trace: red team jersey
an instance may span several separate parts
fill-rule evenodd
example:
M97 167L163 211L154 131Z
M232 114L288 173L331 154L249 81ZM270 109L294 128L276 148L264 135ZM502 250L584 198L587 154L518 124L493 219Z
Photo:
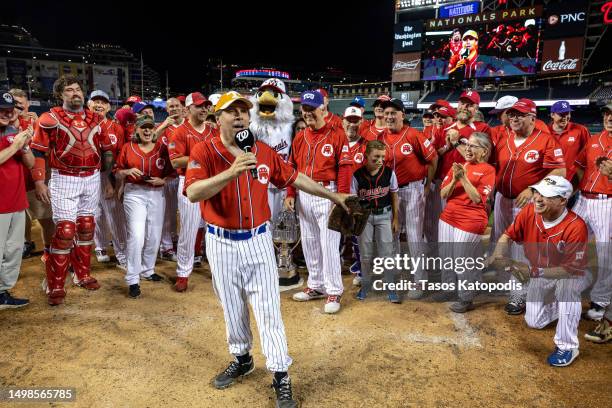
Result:
M327 115L323 118L326 124L330 124L340 129L344 129L343 128L342 118L328 111Z
M200 206L203 219L208 223L226 229L250 229L260 226L269 220L271 215L268 203L268 183L272 183L280 189L284 188L295 181L298 175L297 170L287 163L272 149L264 143L257 141L253 150L257 160L257 179L253 179L249 171L245 171L236 179L229 182L219 193L207 200L200 202ZM190 157L185 178L185 189L196 181L206 179L229 169L235 158L226 148L219 137L215 137L194 147Z
M0 165L0 197L3 197L0 201L0 214L6 214L25 210L28 206L28 202L26 198L25 181L24 173L23 169L25 166L22 161L22 153L20 150ZM4 150L12 145L14 138L20 131L12 126L6 126L0 133L0 151Z
M116 165L118 170L137 168L142 171L145 176L163 178L171 174L173 170L171 165L166 146L162 143L156 143L153 149L149 152L142 151L138 143L134 142L129 142L123 146ZM130 183L149 185L142 177L137 177L127 176L126 181Z
M484 122L474 122L461 128L458 127L457 122L456 122L444 128L436 128L434 131L434 146L436 150L442 148L446 143L446 133L448 130L455 129L460 133L459 140L464 139L468 140L472 133L477 132L487 133L490 137L491 132L490 128ZM451 168L453 163L458 163L462 164L466 161L457 149L451 149L442 155L438 163L438 165L435 179L443 179Z
M402 187L413 181L422 180L427 176L428 172L427 167L432 160L437 157L437 153L433 145L422 133L415 129L404 125L398 133L392 133L388 130L382 133L379 138L387 147L385 161L385 165L391 168L395 173L397 177L399 186Z
M495 179L495 168L491 165L487 163L466 163L465 168L465 173L468 179L474 186L480 195L481 203L474 203L469 197L460 181L457 181L454 189L452 193L447 199L447 203L440 217L441 220L458 229L472 233L481 235L484 233L488 223L487 202L489 196L493 190ZM442 182L441 189L450 184L453 180L453 173L451 169Z
M104 118L100 124L101 128L108 134L108 137L112 147L112 151L115 158L116 159L119 155L124 144L125 139L123 127L118 123L107 118Z
M167 127L159 137L158 142L164 144L169 150L169 146L171 139L172 141L174 131L183 124L179 125L172 125ZM172 173L168 176L171 177L175 178L179 175L177 169L173 169Z
M496 154L497 168L496 188L504 197L514 199L524 190L530 186L536 184L554 169L565 168L565 162L562 149L560 145L553 136L540 130L534 129L533 133L517 148L514 137L514 132L510 132L509 136L499 140L495 150Z
M361 167L365 164L365 152L368 141L362 137L353 143L349 142L349 156L352 161L353 168L351 173L352 173Z
M381 128L376 127L375 122L375 120L372 120L369 124L368 126L363 127L363 129L360 128L360 136L366 140L367 141L373 140L377 140L382 132L384 132L386 128L385 127Z
M596 162L600 157L606 157L612 161L612 137L609 132L604 130L601 134L592 136L583 150L576 158L575 164L584 170L584 174L579 187L582 193L599 194L606 194L612 197L612 184L606 175L601 174Z
M575 163L576 158L578 155L584 148L590 138L590 133L584 126L570 122L561 134L554 132L551 124L549 127L549 133L555 137L562 147L566 164L566 169L567 173L565 178L571 181L576 172Z
M192 150L196 144L218 135L218 131L211 126L207 124L203 131L200 133L190 124L188 120L185 120L183 124L177 127L171 134L171 139L168 145L169 154L171 160L181 157L189 157ZM185 169L180 167L177 171L179 175L185 175Z
M561 266L569 273L573 275L583 275L587 265L586 247L588 240L588 233L586 224L581 218L570 210L560 223L548 229L544 227L542 216L535 213L534 204L531 203L521 210L513 222L504 233L514 241L523 244L525 254L531 265L532 276L538 276L537 268Z

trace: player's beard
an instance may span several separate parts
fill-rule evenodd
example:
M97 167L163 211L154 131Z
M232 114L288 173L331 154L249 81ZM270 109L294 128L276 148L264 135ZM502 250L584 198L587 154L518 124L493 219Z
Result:
M74 111L79 111L82 109L83 105L83 99L79 97L75 97L71 99L70 100L67 105L68 105L69 110Z
M463 111L459 111L456 116L458 122L462 123L463 124L468 124L472 117L471 113L470 112L466 110L461 110Z

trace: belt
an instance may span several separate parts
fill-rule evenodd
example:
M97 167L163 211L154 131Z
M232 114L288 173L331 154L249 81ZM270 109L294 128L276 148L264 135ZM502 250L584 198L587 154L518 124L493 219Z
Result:
M266 232L266 224L263 224L260 226L251 230L229 230L214 226L209 224L207 227L207 232L223 238L235 241L242 241L247 240L255 236Z
M385 206L387 207L377 208L372 208L371 210L371 214L378 215L380 215L391 211L392 207L390 206Z
M427 179L425 178L423 179L419 179L413 180L403 184L399 185L398 188L403 188L407 187L411 184L417 182L419 182L424 185L425 184Z
M95 174L96 170L91 170L75 172L71 172L63 170L58 170L58 174L68 176L83 177L87 177L91 176Z
M595 193L585 192L581 191L581 196L582 196L589 199L603 199L612 198L612 194L605 194Z

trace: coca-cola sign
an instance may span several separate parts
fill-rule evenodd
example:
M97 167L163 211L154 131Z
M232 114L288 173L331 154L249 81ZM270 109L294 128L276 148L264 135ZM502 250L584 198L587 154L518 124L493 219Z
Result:
M576 38L568 38L552 40L544 40L541 73L544 74L564 73L573 72L579 72L582 67L582 63L584 40L583 36Z

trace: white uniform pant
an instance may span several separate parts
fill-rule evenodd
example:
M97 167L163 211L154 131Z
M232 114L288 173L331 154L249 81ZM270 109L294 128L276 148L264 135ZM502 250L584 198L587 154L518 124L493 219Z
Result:
M300 191L298 191L297 207L299 219L303 253L308 271L308 287L328 295L342 295L344 289L341 274L341 262L339 250L341 234L327 228L328 219L333 203L329 200ZM331 185L329 189L335 192L335 186Z
M223 308L229 352L235 356L247 354L252 349L253 337L250 327L249 303L253 310L260 336L261 347L266 360L267 369L274 372L287 371L293 360L289 357L285 330L280 308L280 297L277 267L271 235L269 228L265 232L246 240L236 241L210 233L206 234L207 255L211 270L214 290Z
M120 264L125 265L127 261L126 256L126 237L127 239L125 214L122 202L118 200L115 196L109 199L104 198L104 187L109 181L106 174L101 174L101 185L99 205L96 214L96 221L94 239L96 249L107 249L109 231L112 237L113 247L116 259Z
M56 169L52 169L51 175L48 186L51 197L51 201L53 220L56 225L61 220L76 222L77 216L94 216L98 205L100 194L100 174L96 171L93 175L84 177L64 175L60 174Z
M530 328L542 329L552 322L558 319L554 341L557 347L563 351L578 348L579 344L578 337L578 329L581 313L581 293L590 283L590 274L588 271L586 276L582 277L562 279L532 278L529 285L527 296L525 320Z
M504 197L501 193L497 192L495 197L494 216L494 235L493 240L496 244L501 236L512 223L521 209L515 206L515 200ZM510 254L512 259L528 264L530 263L525 256L524 251L522 246L513 242L511 245ZM503 271L497 271L500 277L499 281L519 282L514 275ZM522 285L522 289L512 289L510 294L517 296L526 296L529 283ZM516 284L512 287L521 287L521 285Z
M410 183L406 186L399 189L399 222L405 229L406 237L410 256L415 258L420 257L427 252L426 244L424 243L423 232L425 205L424 186L423 181L419 180ZM414 281L427 280L427 273L421 266L414 271ZM395 236L395 253L400 255L401 251L399 236Z
M165 205L165 201L162 187L155 187L130 183L126 183L124 194L124 203L127 222L128 239L127 248L127 270L125 279L128 285L137 284L140 280L140 276L147 277L153 275L161 235Z
M595 237L598 263L597 276L595 283L591 291L590 298L594 302L605 307L609 305L612 294L612 198L600 199L590 199L580 196L573 209L576 214L583 218Z
M185 179L184 176L179 176L179 181L177 195L180 226L179 239L177 245L177 277L189 277L193 270L194 256L194 249L198 230L202 221L199 203L191 203L187 197L182 194Z
M461 258L474 260L482 255L481 235L464 231L440 220L438 236L439 238L439 255L442 260L450 258L456 261ZM481 277L481 271L476 268L470 269L462 268L458 264L454 270L443 269L441 275L441 283L454 283L457 288L457 280L462 280L467 284L477 282ZM461 290L457 290L459 299L463 301L472 301L476 295L475 291Z
M167 251L173 249L173 239L176 235L177 229L177 213L178 199L177 195L179 183L179 178L172 178L167 180L164 186L164 195L166 199L165 204L165 211L160 248L163 251Z

